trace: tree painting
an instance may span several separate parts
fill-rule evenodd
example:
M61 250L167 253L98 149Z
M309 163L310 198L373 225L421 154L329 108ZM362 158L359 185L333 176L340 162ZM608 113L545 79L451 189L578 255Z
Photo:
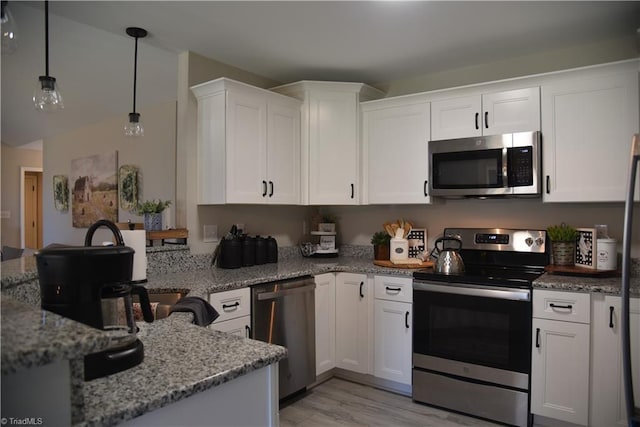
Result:
M125 210L132 211L137 207L138 201L138 170L135 166L129 165L124 165L119 168L119 181L120 203L120 207Z
M54 206L56 210L61 211L68 211L69 207L69 193L68 180L67 176L63 175L55 175L53 178Z

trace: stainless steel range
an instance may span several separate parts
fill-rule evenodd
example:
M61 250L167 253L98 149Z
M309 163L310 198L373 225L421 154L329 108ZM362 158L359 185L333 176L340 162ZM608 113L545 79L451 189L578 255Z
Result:
M462 241L461 255L465 266L465 273L452 275L438 274L429 269L414 272L413 289L413 400L511 425L526 426L531 424L529 396L531 355L532 282L543 273L549 259L544 230L446 228L443 236L457 238Z

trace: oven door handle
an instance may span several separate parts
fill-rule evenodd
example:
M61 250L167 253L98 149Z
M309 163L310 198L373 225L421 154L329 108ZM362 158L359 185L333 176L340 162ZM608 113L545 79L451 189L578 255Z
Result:
M413 281L413 290L420 290L461 295L495 298L500 299L522 301L530 301L531 297L529 289L513 289L497 287L492 288L480 287L472 287L471 285L453 284L442 285L419 282Z

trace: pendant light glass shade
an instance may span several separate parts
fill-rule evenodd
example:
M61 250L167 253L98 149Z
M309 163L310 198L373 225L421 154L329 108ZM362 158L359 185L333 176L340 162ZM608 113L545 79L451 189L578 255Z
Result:
M128 27L125 32L130 36L135 38L134 67L133 94L133 112L129 113L128 118L128 122L124 127L125 136L138 137L144 135L144 129L141 123L139 122L140 118L140 114L136 112L136 100L137 78L137 62L138 42L138 38L143 38L147 36L147 31L141 28L133 27Z
M64 108L63 99L58 87L58 85L55 78L49 75L49 42L48 1L45 1L45 76L39 76L36 88L32 99L37 110L45 112L53 112Z
M2 54L12 54L17 48L17 37L15 21L7 5L8 1L1 1L1 9L0 24L2 40L1 48L2 50Z
M129 136L133 137L144 136L144 130L143 126L139 122L140 113L129 113L129 121L124 127L125 136Z

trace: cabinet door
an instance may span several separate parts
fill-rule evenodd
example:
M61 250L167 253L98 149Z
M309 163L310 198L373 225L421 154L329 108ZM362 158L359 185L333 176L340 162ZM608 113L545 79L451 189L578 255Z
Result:
M275 102L270 101L268 105L267 128L267 171L268 191L265 198L268 203L287 204L300 204L300 110L296 107L291 107Z
M341 204L350 205L358 203L358 142L357 138L358 114L357 95L353 93L315 91L309 95L309 204Z
M316 375L319 375L335 367L335 273L327 273L315 276L315 282L316 286L315 293L316 357Z
M480 136L482 132L481 101L481 97L477 95L461 97L432 102L431 107L431 139L434 140Z
M546 186L543 196L544 202L595 202L624 201L626 192L631 136L638 131L638 73L634 72L605 75L598 77L572 80L568 79L542 86L542 111L543 163Z
M374 311L374 376L404 384L411 384L412 370L412 337L411 328L412 316L410 303L375 299Z
M517 132L534 131L540 130L540 91L539 87L519 89L488 94L483 95L482 100L483 113L482 114L483 135L494 135Z
M372 292L370 284L365 274L343 273L337 273L336 278L336 367L366 374L371 373L371 343L370 336L372 332Z
M401 203L429 203L428 188L428 170L427 143L430 137L430 105L427 101L415 104L394 106L363 112L363 137L364 149L367 154L366 167L368 203L372 204Z
M226 153L227 158L226 177L226 203L264 203L263 195L266 191L267 184L266 163L266 133L267 105L265 97L242 92L229 91L227 99L227 130Z
M228 333L242 337L250 338L250 325L251 323L250 316L242 316L242 317L220 322L215 322L210 325L209 324L209 328L219 331Z
M592 331L591 375L590 408L590 426L596 427L627 426L626 417L621 352L621 298L616 296L593 295ZM632 298L630 302L632 355L631 361L640 361L640 299ZM636 362L633 366L633 378L635 405L640 406L640 369Z
M531 413L581 425L587 425L588 421L590 332L588 324L567 322L533 318L533 328L531 388Z

